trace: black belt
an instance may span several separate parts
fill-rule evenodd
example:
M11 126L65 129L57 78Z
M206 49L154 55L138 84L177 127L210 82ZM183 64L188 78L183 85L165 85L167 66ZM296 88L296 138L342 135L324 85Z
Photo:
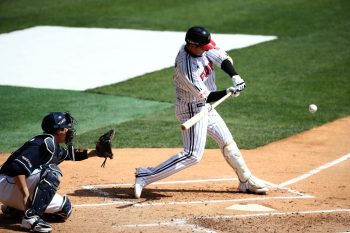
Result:
M201 102L203 103L199 103L195 105L198 107L202 107L205 106L205 103Z

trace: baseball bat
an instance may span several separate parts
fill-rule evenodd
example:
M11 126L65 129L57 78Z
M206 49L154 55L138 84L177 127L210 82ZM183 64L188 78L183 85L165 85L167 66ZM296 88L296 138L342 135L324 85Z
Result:
M233 94L230 92L227 93L227 94L213 104L211 106L209 109L207 108L204 109L182 124L181 124L180 128L184 131L187 130L204 117L205 115L206 114L213 109L214 109L229 97Z

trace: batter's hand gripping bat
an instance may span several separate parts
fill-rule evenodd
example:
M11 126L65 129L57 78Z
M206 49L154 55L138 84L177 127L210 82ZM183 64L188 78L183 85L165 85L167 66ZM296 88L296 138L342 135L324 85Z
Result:
M206 114L213 109L215 109L215 108L229 97L233 94L230 92L227 93L227 94L213 104L208 108L205 108L201 111L185 122L180 126L183 131L187 130L204 117L205 115Z

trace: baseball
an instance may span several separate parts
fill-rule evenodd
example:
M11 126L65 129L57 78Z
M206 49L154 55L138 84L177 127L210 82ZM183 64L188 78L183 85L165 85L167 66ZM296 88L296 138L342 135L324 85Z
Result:
M317 111L317 106L314 104L310 104L309 107L309 112L314 113Z

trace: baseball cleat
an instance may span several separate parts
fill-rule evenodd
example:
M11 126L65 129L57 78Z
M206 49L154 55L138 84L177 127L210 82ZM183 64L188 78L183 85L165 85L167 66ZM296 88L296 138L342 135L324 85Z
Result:
M136 176L135 178L134 193L135 198L139 199L141 196L142 191L145 186L145 182L143 181L142 177L138 177ZM137 172L136 170L136 174L137 176Z
M261 194L265 194L268 192L268 188L267 188L265 183L259 179L253 176L252 176L245 182L240 182L239 186L238 188L240 192L247 193Z
M17 209L9 206L3 205L1 205L1 210L2 212L5 216L14 218L18 217L22 217L23 215L23 211Z
M37 215L33 214L30 210L27 210L24 215L22 219L21 228L23 228L25 230L33 232L38 232L47 233L52 231L52 229L51 225L43 220Z

